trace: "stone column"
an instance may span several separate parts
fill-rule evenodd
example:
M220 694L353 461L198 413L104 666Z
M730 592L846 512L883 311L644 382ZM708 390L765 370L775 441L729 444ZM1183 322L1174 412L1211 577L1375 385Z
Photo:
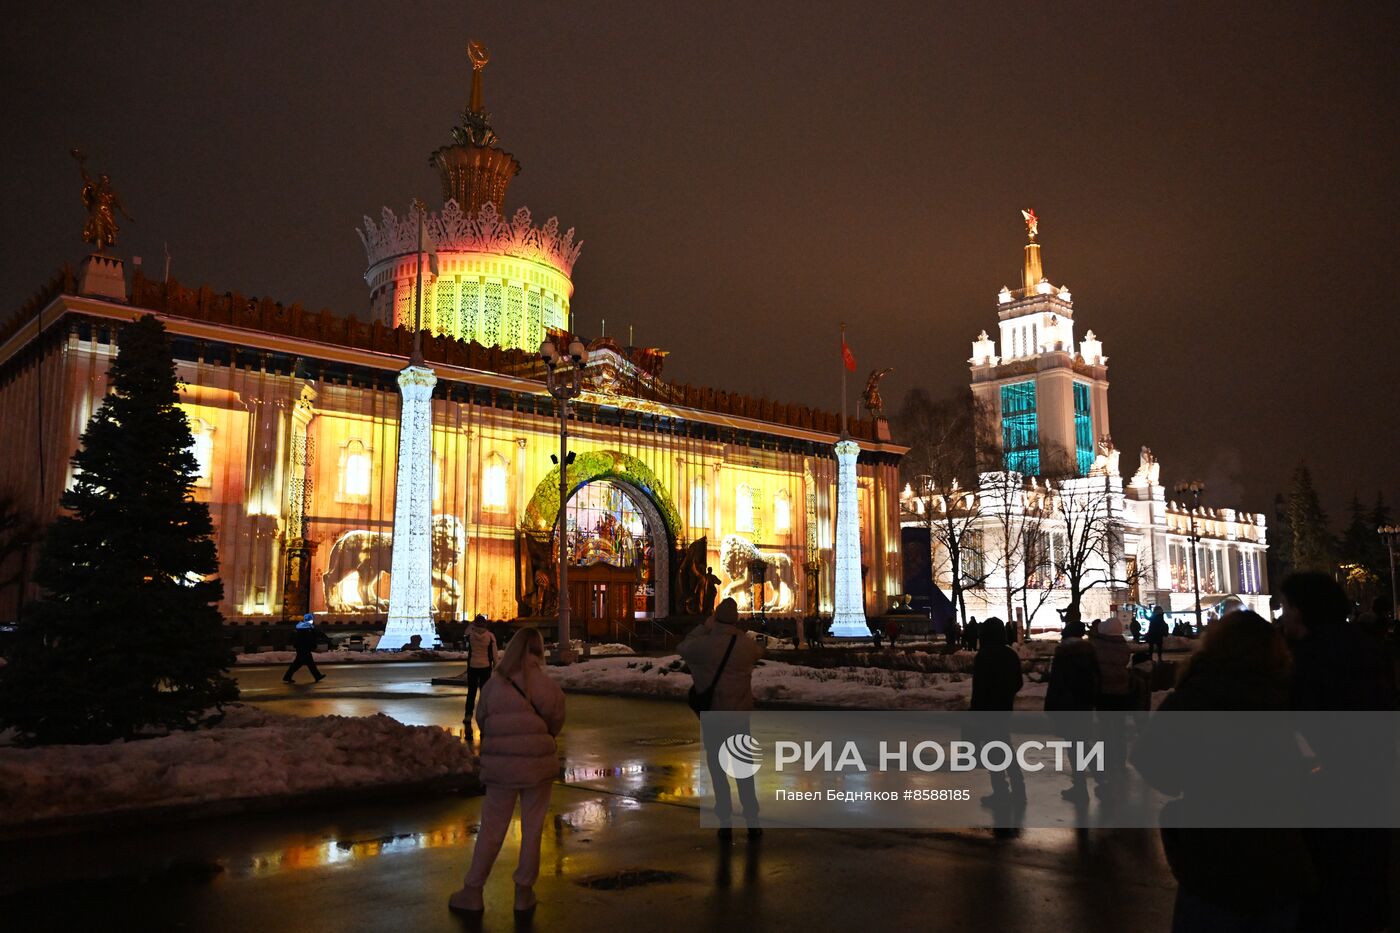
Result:
M831 635L838 637L864 637L869 635L864 608L857 488L856 464L860 448L856 442L848 438L844 438L835 445L838 463L838 478L835 559L835 608Z
M314 440L309 433L309 426L315 415L316 390L309 380L296 380L294 387L291 422L289 475L286 482L284 509L286 515L284 557L282 581L282 615L284 620L299 621L304 614L311 611L311 559L316 544L308 539L308 518L312 503L313 486Z
M399 429L388 623L379 645L381 650L396 650L414 635L420 635L425 648L432 647L437 639L432 609L432 392L437 380L433 370L425 366L408 365L399 373L398 381L403 395Z
M250 396L243 399L248 415L248 437L245 476L245 506L251 543L248 561L241 582L241 591L235 595L238 612L247 615L265 615L271 612L277 588L276 571L280 559L285 459L285 439L286 403L283 399L272 401Z

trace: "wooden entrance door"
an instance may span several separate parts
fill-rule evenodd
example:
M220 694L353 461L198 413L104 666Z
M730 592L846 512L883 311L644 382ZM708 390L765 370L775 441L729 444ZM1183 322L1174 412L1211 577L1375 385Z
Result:
M637 583L635 569L615 567L602 563L583 567L571 567L569 571L571 598L571 611L577 615L589 637L616 640L634 634L634 618L633 599Z

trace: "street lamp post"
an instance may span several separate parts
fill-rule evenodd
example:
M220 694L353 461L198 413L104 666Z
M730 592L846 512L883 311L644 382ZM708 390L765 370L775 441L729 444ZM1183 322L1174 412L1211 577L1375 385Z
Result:
M550 661L555 664L568 664L573 662L570 623L570 603L567 578L568 552L566 510L568 497L568 423L569 401L579 395L581 390L581 375L588 358L587 348L576 338L570 342L566 354L562 354L551 339L541 343L539 354L546 367L546 385L551 395L559 401L560 433L560 449L558 460L560 473L559 502L556 529L559 557L557 596L558 604L558 643Z
M1400 619L1400 591L1397 587L1396 578L1396 549L1400 544L1400 525L1385 525L1378 528L1378 532L1386 541L1389 553L1392 594L1392 621Z
M1196 514L1205 485L1201 481L1179 482L1175 488L1176 495L1192 495L1192 505L1190 513L1190 540L1192 544L1192 577L1195 602L1196 632L1201 632L1203 628L1200 593L1198 563L1198 544L1200 539L1196 522Z

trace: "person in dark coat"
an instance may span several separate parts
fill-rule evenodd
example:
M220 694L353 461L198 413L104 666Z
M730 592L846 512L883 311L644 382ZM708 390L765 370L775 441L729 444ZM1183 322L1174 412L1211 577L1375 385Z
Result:
M1294 573L1281 584L1281 626L1292 654L1294 668L1290 704L1294 710L1394 710L1397 704L1391 665L1386 655L1362 628L1345 621L1350 605L1343 589L1329 576L1319 573ZM1391 836L1390 829L1305 829L1304 837L1319 873L1317 893L1303 900L1298 930L1371 931L1386 928L1390 913L1387 878ZM1386 795L1393 782L1394 734L1368 735L1363 742L1341 730L1304 734L1320 763L1313 792L1327 797L1348 794ZM1364 789L1356 785L1357 780L1374 782Z
M1099 691L1095 701L1095 709L1106 714L1095 718L1099 728L1096 736L1105 742L1106 773L1096 774L1096 779L1103 783L1122 776L1126 762L1126 719L1123 713L1132 708L1129 666L1131 662L1132 648L1124 638L1122 622L1117 616L1098 621L1088 639L1094 651L1100 668Z
M307 613L294 629L292 636L292 644L296 653L294 659L284 674L283 683L293 683L293 675L304 665L312 674L316 683L325 677L319 670L313 658L313 651L320 642L329 642L324 633L315 627L313 613Z
M981 742L1010 741L1010 712L1013 708L1015 697L1024 684L1020 657L1007 645L1005 625L1000 619L993 617L980 624L981 647L974 658L970 710L987 714L977 718L977 740ZM1023 806L1026 799L1024 777L1014 759L1005 771L989 771L992 793L982 798L982 804L997 807L1010 803Z
M1176 798L1163 808L1161 837L1167 861L1178 883L1172 930L1177 933L1201 930L1264 933L1294 931L1304 893L1312 887L1315 876L1302 831L1288 828L1200 828L1210 814L1239 813L1274 819L1301 807L1304 760L1289 722L1278 719L1241 723L1240 752L1223 761L1202 753L1193 736L1200 731L1193 721L1175 716L1180 711L1281 711L1287 708L1290 658L1278 631L1252 611L1235 612L1208 628L1201 647L1186 663L1176 688L1150 718L1133 752L1133 764L1151 787Z
M968 619L963 634L965 647L969 650L975 652L978 650L979 642L979 624L975 616Z
M1093 647L1084 637L1084 625L1075 618L1066 623L1060 644L1053 654L1044 707L1057 730L1067 741L1086 742L1092 737L1092 713L1100 686L1098 659ZM1088 801L1087 773L1077 769L1072 772L1071 787L1061 792L1065 799L1081 803ZM1056 717L1054 713L1070 713Z
M948 628L945 634L945 642L950 649L955 650L958 648L962 638L962 633L956 618L949 620Z
M1149 654L1155 654L1157 661L1163 660L1163 653L1164 643L1168 630L1164 612L1161 606L1157 605L1152 609L1146 635L1146 642L1149 648Z

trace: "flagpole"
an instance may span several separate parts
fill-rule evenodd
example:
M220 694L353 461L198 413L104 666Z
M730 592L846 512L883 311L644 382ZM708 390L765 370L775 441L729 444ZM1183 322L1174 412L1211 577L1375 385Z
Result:
M842 380L841 385L841 404L842 408L841 429L841 437L848 437L847 401L847 367L845 359L846 349L845 331L846 323L841 321L841 344L842 350L841 373Z
M421 330L423 254L426 204L420 199L415 201L414 205L418 212L417 275L415 290L415 312L412 355L410 359L410 365L422 367L424 360L422 348Z

